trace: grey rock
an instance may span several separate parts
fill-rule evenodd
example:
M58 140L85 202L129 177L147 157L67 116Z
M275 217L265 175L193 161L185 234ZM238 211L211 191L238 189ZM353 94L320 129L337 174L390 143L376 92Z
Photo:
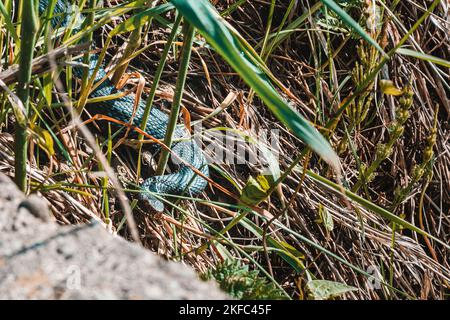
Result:
M46 222L50 221L51 219L51 215L47 205L44 200L40 197L34 194L32 194L27 198L20 203L19 205L19 209L21 208L25 208L31 214L37 218L38 218Z
M98 224L71 226L59 226L51 221L45 202L36 196L26 199L9 178L0 173L0 187L2 191L0 195L0 299L227 299L226 295L220 291L215 283L201 281L193 270L185 265L165 260L150 252L117 236L111 235Z

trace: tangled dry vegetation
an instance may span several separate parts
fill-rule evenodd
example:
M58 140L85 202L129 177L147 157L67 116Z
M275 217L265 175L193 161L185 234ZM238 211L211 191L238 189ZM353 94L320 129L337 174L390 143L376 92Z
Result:
M203 274L227 259L237 260L256 270L292 299L306 299L311 292L310 280L328 280L356 287L339 297L349 299L447 299L450 277L449 254L447 247L380 216L370 205L347 200L318 177L334 181L338 179L332 170L270 114L258 97L201 37L196 36L183 101L185 123L201 120L206 130L222 127L256 138L265 130L280 129L279 167L286 176L271 196L249 211L228 194L211 185L199 198L176 200L174 208L168 207L162 214L150 214L128 193L139 239L145 247L171 259L184 261ZM341 161L342 185L361 197L391 212L448 244L450 227L449 202L450 161L448 138L448 121L450 109L450 68L412 56L396 54L376 74L364 91L357 94L354 100L346 105L346 101L379 65L383 55L357 34L333 12L316 1L215 0L211 2L261 56L275 76L292 94L287 99L328 138ZM67 130L71 125L70 116L58 103L58 94L51 108L41 104L38 84L46 84L35 80L32 100L33 110L42 110L42 120L60 141L53 162L32 142L29 148L27 169L31 192L37 192L47 199L57 221L64 224L85 223L93 218L126 238L132 239L131 229L110 182L97 173L102 170L85 140L76 130ZM422 0L393 1L336 0L386 52L393 48L421 17L433 2ZM405 47L450 61L450 23L448 2L441 0L432 13L408 38ZM145 79L145 93L150 86L170 30L162 22L175 20L172 11L144 26L139 47L146 49L131 61L128 72L135 72ZM261 164L215 164L211 167L212 179L238 197L251 176L256 177L261 171ZM14 117L4 91L1 99L0 170L14 177ZM108 155L107 142L101 147L129 192L137 181L135 151L129 147L134 141L128 141ZM173 97L182 40L179 35L169 55L154 104L167 111ZM113 68L119 52L124 51L129 33L114 37L106 59ZM101 49L109 32L129 15L116 17L93 33L95 42ZM1 33L3 71L10 65L12 49L6 45L6 32ZM104 6L115 6L117 1L105 1ZM151 157L143 156L144 165L151 163ZM138 81L131 79L129 87L137 86ZM96 127L91 124L90 129L96 135ZM144 169L143 176L152 174Z

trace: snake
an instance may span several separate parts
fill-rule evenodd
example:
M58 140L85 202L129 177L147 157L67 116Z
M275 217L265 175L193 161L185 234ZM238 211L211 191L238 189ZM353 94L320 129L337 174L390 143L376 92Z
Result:
M193 139L185 126L177 125L173 134L173 140L170 159L172 164L176 164L176 169L169 174L149 177L142 182L139 187L139 199L149 205L151 209L161 213L164 209L164 204L161 199L171 195L181 195L186 194L192 196L198 195L205 189L208 183L206 179L196 173L192 167L202 173L205 177L209 177L209 168L205 157L197 142ZM96 98L114 95L120 96L114 99L88 103L85 107L90 114L101 114L114 119L140 127L143 120L146 103L145 99L139 99L139 104L135 106L136 97L134 93L129 93L125 95L119 95L122 91L117 88L108 77L104 67L100 66L95 76L93 89L89 97ZM147 120L145 132L156 139L161 140L165 138L170 116L156 107L152 106ZM66 27L69 22L69 13L73 11L69 0L56 0L53 15L50 22L53 28ZM90 54L88 77L91 77L99 59L98 54ZM39 14L45 14L49 5L49 0L39 0ZM84 68L73 66L73 74L80 79ZM159 144L151 144L150 151L156 153L162 148ZM109 128L104 124L99 124L102 134L107 134ZM137 137L137 133L133 131L129 133L129 138ZM78 22L80 26L84 16L80 14ZM113 124L117 129L118 124ZM101 79L103 81L96 85Z

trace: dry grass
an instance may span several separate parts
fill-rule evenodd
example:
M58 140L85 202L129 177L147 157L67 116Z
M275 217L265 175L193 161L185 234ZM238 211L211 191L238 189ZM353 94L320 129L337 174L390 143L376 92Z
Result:
M449 253L447 249L407 230L398 231L392 244L393 224L354 202L350 207L339 196L304 174L306 167L332 180L333 176L327 166L314 155L308 153L269 199L258 206L266 218L277 214L278 218L268 231L272 238L288 243L305 256L300 259L306 271L296 272L280 255L270 251L266 260L262 239L240 224L213 242L209 242L239 211L225 204L235 201L212 186L198 199L211 201L181 201L178 208L153 216L131 204L143 246L169 259L182 260L203 273L224 259L223 244L235 258L252 265L257 262L273 272L273 278L295 299L306 297L306 272L318 278L346 283L360 289L343 296L348 299L378 299L397 298L446 299L450 278ZM365 97L358 97L356 101L367 101L367 117L357 120L348 107L332 132L325 132L340 156L345 185L352 186L359 180L360 162L369 166L375 160L377 144L389 142L389 127L393 122L400 99L380 93L379 79L389 78L400 88L410 85L413 92L413 103L409 110L410 116L405 122L403 135L395 141L390 154L376 170L376 176L357 191L361 196L393 212L449 244L449 200L450 163L448 136L450 81L449 68L440 67L418 59L397 55L385 66ZM275 75L298 99L296 109L322 128L357 84L352 74L362 58L355 48L359 46L375 56L373 48L348 34L345 26L337 25L327 31L323 15L314 14L274 50L266 62ZM121 207L117 203L112 184L109 194L111 223L106 222L101 177L95 174L98 167L91 150L76 131L60 132L71 123L62 108L45 112L45 120L50 124L67 151L70 161L59 152L50 171L48 159L31 144L28 169L32 192L39 192L47 199L57 221L61 223L86 223L92 218L103 222L106 227L131 239ZM304 148L303 144L272 117L258 98L249 95L249 89L213 51L196 43L190 66L183 103L190 113L192 121L202 119L221 105L231 93L235 99L218 115L203 122L206 128L226 126L256 138L262 130L277 128L281 131L280 168L283 173ZM450 61L449 6L443 0L436 10L414 33L407 43L428 54ZM270 1L249 0L225 18L257 49L266 31ZM379 34L373 34L387 48L392 48L423 13L429 2L421 0L408 0L399 3ZM152 23L148 32L143 34L141 47L150 47L130 63L129 71L137 71L144 76L149 89L168 32L157 23ZM395 189L407 187L412 178L414 166L423 163L427 139L433 128L437 110L436 143L433 148L435 158L428 184L425 174L414 184L401 202L393 208ZM13 177L14 161L12 131L13 118L9 113L0 129L0 170ZM131 148L119 148L113 151L112 165L125 185L136 180L136 156ZM391 283L396 291L384 286L376 290L371 289L372 280L303 241L293 233L299 234L371 274L370 267L379 269L387 283ZM172 100L178 62L171 52L155 104L163 108ZM238 186L243 187L250 176L259 173L259 165L218 165ZM330 231L316 221L323 205L334 221L334 229ZM287 9L286 1L277 1L271 31L275 30ZM293 21L305 11L312 1L298 1L287 21ZM94 34L99 47L105 35L124 17L120 17ZM237 190L216 171L212 169L213 179L237 195ZM109 51L109 62L126 39L119 36ZM260 227L264 226L265 217L252 214L246 217ZM219 12L229 8L235 1L214 1ZM351 13L356 19L364 13L352 8ZM7 104L2 101L1 114L6 115ZM420 198L426 185L422 211ZM390 8L394 1L382 2Z

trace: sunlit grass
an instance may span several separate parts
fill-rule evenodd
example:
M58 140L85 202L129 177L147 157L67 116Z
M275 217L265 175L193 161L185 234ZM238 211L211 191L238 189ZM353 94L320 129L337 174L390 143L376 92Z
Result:
M16 165L16 180L21 189L39 193L48 199L55 217L62 223L81 223L93 218L127 238L136 231L147 248L155 248L150 236L158 238L167 257L188 262L201 273L209 272L217 279L234 269L241 277L240 287L252 269L265 278L249 282L249 286L268 288L280 297L298 299L319 296L310 291L319 280L330 280L320 285L344 284L350 286L336 296L348 298L418 298L425 294L414 282L430 269L434 290L427 297L442 298L441 292L448 284L448 214L444 210L446 203L449 156L445 146L445 128L440 122L448 112L445 97L449 87L449 43L440 27L444 23L438 1L433 1L426 11L419 3L416 18L405 17L406 4L390 1L371 4L357 0L254 3L250 1L220 1L214 6L205 0L185 0L159 1L151 9L142 1L128 1L112 7L98 7L94 1L76 1L68 24L56 32L50 27L51 12L42 13L37 24L19 23L33 21L30 10L13 14L12 0L0 2L2 62L4 69L20 62L19 74L0 95L0 144L3 150L0 159L4 172ZM89 104L115 97L88 98L91 90L97 86L95 75L74 79L71 68L97 53L100 62L109 67L107 75L117 80L126 71L137 71L145 78L146 118L154 106L170 113L170 126L164 143L170 147L181 108L185 108L184 115L205 126L202 133L233 132L252 147L270 153L270 146L255 144L261 129L279 129L281 150L274 176L263 176L260 164L214 164L210 166L212 177L208 190L201 196L153 194L166 204L166 211L156 216L149 214L135 199L141 177L154 174L145 151L149 138L141 133L137 140L126 139L118 149L115 143L128 130L145 130L145 126L111 131L108 137L97 135L95 123L88 126L97 138L85 141L70 119L78 114L89 120ZM60 58L45 66L40 74L31 71L31 59L47 54L55 48L68 47L91 39L97 48ZM368 288L373 265L383 274L378 291ZM119 202L118 190L129 195L126 207L132 209L137 228ZM28 122L24 128L14 100L16 96L22 101ZM158 174L166 172L169 149L164 149L159 159ZM433 29L433 38L424 42L415 35ZM238 295L244 289L222 279ZM77 25L77 13L87 16L85 24ZM120 50L126 53L119 60L112 59ZM325 213L332 226L319 219ZM409 267L411 260L419 267Z

